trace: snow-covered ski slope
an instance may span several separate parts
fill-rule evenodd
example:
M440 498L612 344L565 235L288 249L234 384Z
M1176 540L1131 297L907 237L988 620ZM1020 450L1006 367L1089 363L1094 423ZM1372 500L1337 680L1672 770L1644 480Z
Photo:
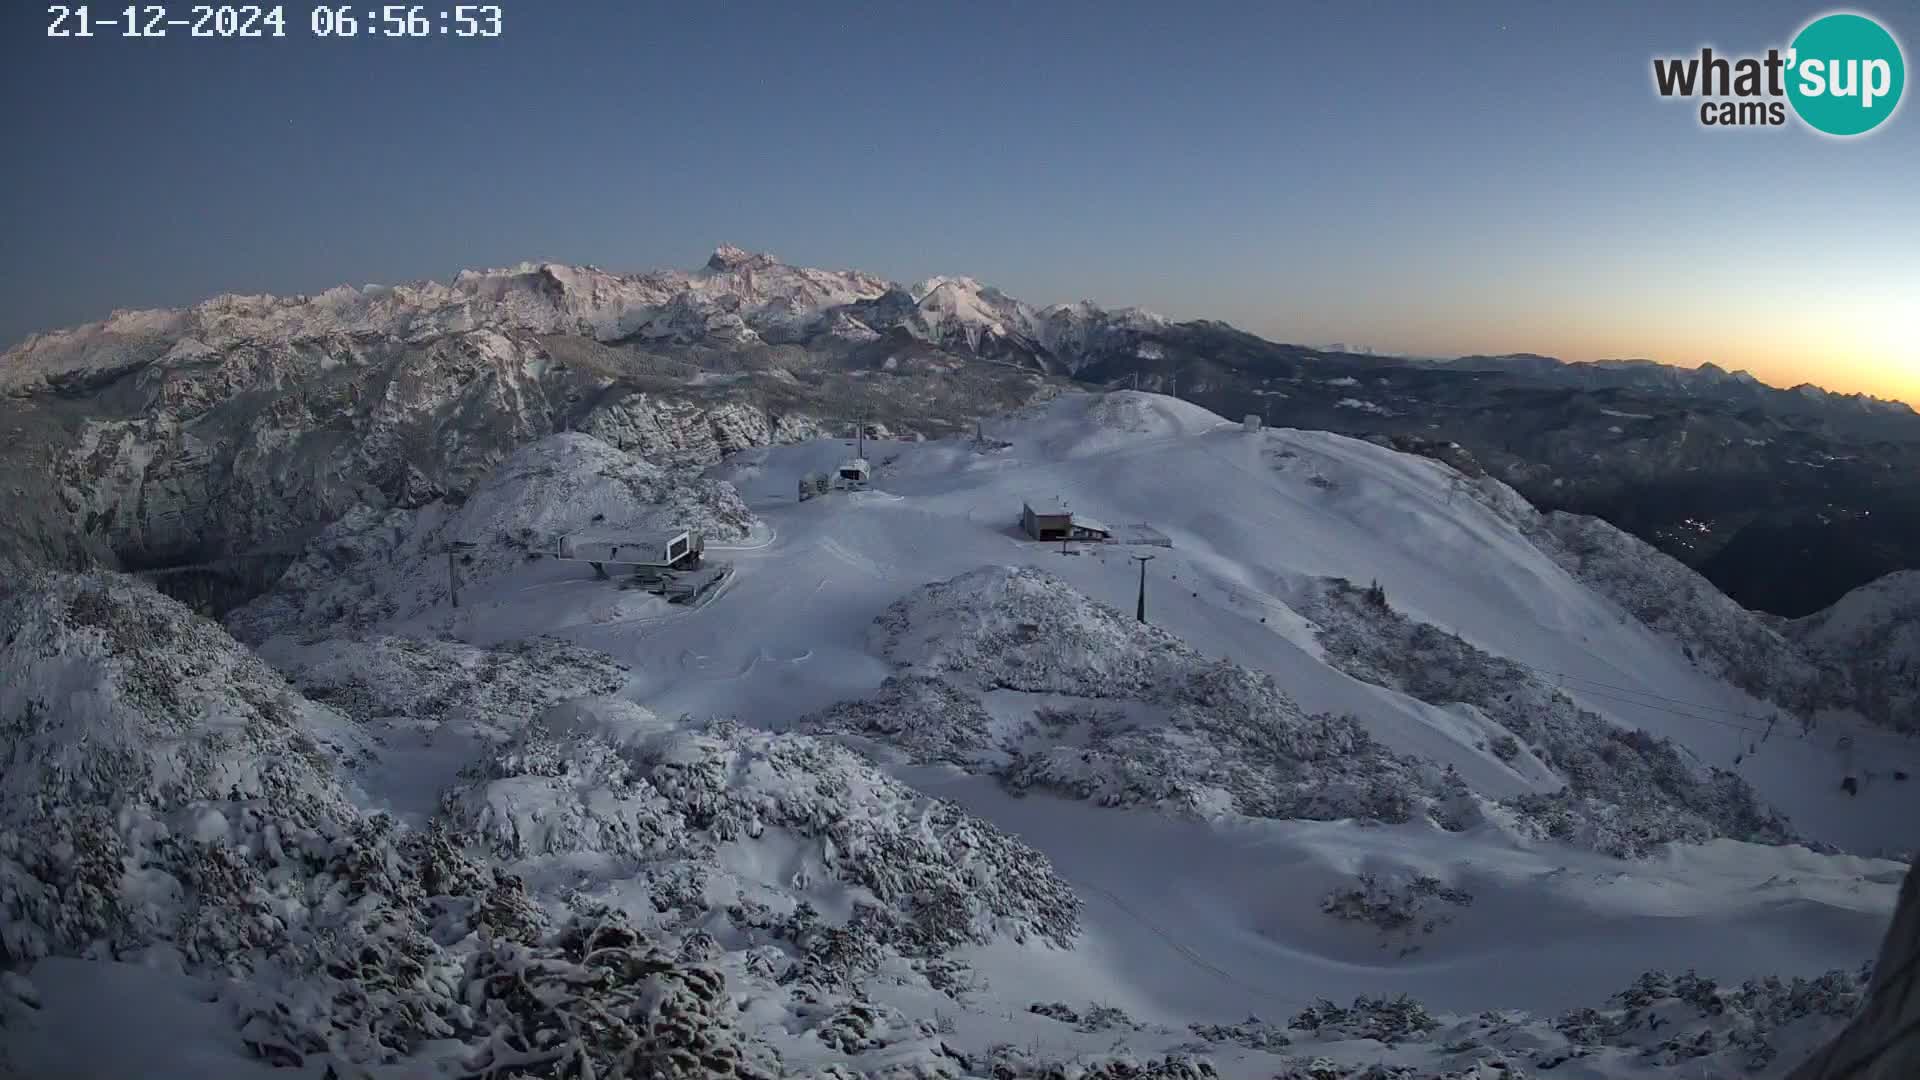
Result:
M1201 651L1268 672L1308 711L1353 711L1390 747L1454 765L1490 795L1523 790L1528 782L1474 747L1471 718L1347 678L1319 659L1310 627L1285 604L1321 576L1380 582L1394 608L1555 677L1581 703L1624 724L1672 737L1710 763L1738 769L1807 836L1858 851L1912 848L1920 834L1920 786L1879 784L1854 797L1842 792L1832 724L1808 738L1786 723L1754 752L1752 734L1775 709L1695 670L1677 643L1652 633L1571 577L1436 462L1330 434L1277 430L1250 433L1186 402L1150 394L1068 395L1030 416L1006 420L987 434L1013 446L982 453L969 440L872 444L876 490L796 502L798 476L835 465L847 451L837 440L747 452L714 471L738 487L773 537L715 553L736 563L736 579L701 611L582 625L571 602L556 616L553 597L606 588L583 583L529 590L534 580L580 578L580 568L534 564L459 614L459 632L480 641L551 631L611 653L635 670L628 694L662 712L729 713L776 729L808 711L872 689L890 670L869 644L872 617L913 587L991 564L1035 565L1124 610L1135 602L1137 552L1157 555L1148 568L1148 616ZM1052 499L1113 526L1148 522L1172 537L1173 549L1034 544L1016 529L1023 499ZM1916 754L1888 740L1886 754Z
M1830 720L1811 738L1787 721L1754 752L1749 749L1776 709L1695 669L1676 642L1652 632L1569 575L1437 462L1327 433L1268 429L1254 434L1179 399L1127 392L1067 395L1029 417L1009 419L987 433L1013 447L982 454L967 440L870 444L876 490L796 502L798 476L839 464L847 446L834 440L741 453L712 474L733 482L773 536L713 553L736 564L736 579L703 611L582 624L579 594L606 587L567 583L558 592L529 585L586 578L581 567L531 563L484 598L468 597L457 627L476 642L556 631L634 665L633 697L662 711L729 712L770 728L879 683L889 668L870 648L869 624L880 611L914 587L989 565L1034 565L1123 610L1133 609L1138 579L1132 553L1156 555L1147 572L1149 619L1203 652L1272 673L1306 711L1353 711L1390 747L1476 772L1494 795L1523 782L1473 749L1463 717L1342 676L1319 658L1311 626L1287 606L1322 576L1381 583L1393 608L1544 673L1584 706L1627 725L1674 738L1711 764L1736 768L1808 836L1860 852L1920 846L1920 787L1880 784L1852 797L1840 790L1844 720ZM1017 529L1023 499L1054 499L1123 533L1130 523L1148 522L1172 538L1173 548L1037 544ZM1920 759L1920 749L1874 732L1856 731L1860 751Z
M1071 394L985 431L1009 447L983 450L970 440L868 444L875 490L796 501L798 478L844 460L847 444L827 441L739 453L711 473L734 484L762 523L751 540L708 549L737 567L725 590L695 611L603 602L614 588L579 565L534 561L411 621L411 630L447 628L477 644L549 633L609 653L632 669L622 694L662 714L730 715L776 731L820 707L869 693L895 670L876 648L874 617L919 586L991 565L1038 566L1090 596L1131 612L1140 573L1130 554L1147 554L1147 617L1201 652L1269 673L1306 711L1352 712L1387 747L1455 767L1475 789L1495 798L1539 788L1542 781L1481 749L1487 724L1468 708L1423 702L1343 675L1322 658L1300 602L1323 576L1380 583L1393 609L1544 673L1583 705L1621 724L1672 738L1707 763L1737 770L1805 836L1861 855L1718 841L1630 863L1484 828L1449 834L1428 825L1366 826L1346 822L1198 821L1004 792L990 780L939 767L898 764L896 774L926 791L952 798L1045 851L1087 902L1084 938L1070 954L996 945L974 958L1007 1015L960 1014L957 1025L996 1023L1004 1041L1047 1040L1062 1049L1104 1049L1111 1040L1021 1013L1029 1000L1108 1001L1151 1023L1232 1022L1251 1012L1275 1021L1316 999L1410 992L1437 1009L1523 1008L1541 1013L1600 1002L1645 970L1695 968L1724 982L1856 966L1872 956L1893 905L1901 867L1866 855L1920 847L1920 782L1877 781L1852 797L1841 790L1840 717L1806 735L1789 720L1762 743L1757 733L1776 710L1695 669L1682 651L1567 574L1511 524L1510 494L1463 480L1439 463L1326 433L1243 429L1190 404L1153 394ZM1325 892L1361 873L1427 873L1473 893L1478 901L1406 956L1318 910ZM1172 538L1172 548L1035 544L1016 527L1025 500L1054 500L1119 529L1146 522ZM1855 755L1915 773L1920 747L1858 730ZM937 997L893 1002L912 1016L955 1005Z

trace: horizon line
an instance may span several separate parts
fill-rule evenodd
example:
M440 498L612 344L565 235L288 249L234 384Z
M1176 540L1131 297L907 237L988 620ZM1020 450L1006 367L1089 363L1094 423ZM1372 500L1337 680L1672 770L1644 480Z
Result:
M707 260L695 267L656 266L643 269L614 270L595 263L554 258L524 259L512 265L488 267L462 266L445 277L427 276L355 285L342 280L318 290L287 293L226 290L176 305L114 307L100 319L31 331L15 341L0 343L0 361L41 338L101 327L120 316L147 313L186 313L222 299L246 298L303 304L340 289L362 294L371 289L434 285L454 287L463 275L519 275L553 266L594 271L622 278L664 273L695 274L710 269L713 258L724 252L739 253L789 268L874 276L910 292L915 284L852 267L831 269L789 263L773 253L723 243L716 246ZM1538 358L1563 365L1643 364L1690 372L1710 367L1733 376L1744 376L1768 390L1784 394L1807 387L1831 396L1902 405L1920 414L1920 398L1887 397L1865 390L1836 390L1807 379L1787 386L1767 380L1744 368L1731 369L1711 360L1688 363L1641 356L1605 356L1578 360L1525 349L1503 352L1433 352L1411 349L1360 352L1367 345L1342 342L1322 345L1286 340L1219 317L1178 318L1160 315L1171 323L1219 323L1273 345L1346 355L1417 361L1445 362L1472 359ZM1157 310L1138 303L1113 305L1088 297L1042 305L1031 303L971 274L933 274L920 280L970 280L1036 311L1087 303L1109 312L1138 311L1160 316Z

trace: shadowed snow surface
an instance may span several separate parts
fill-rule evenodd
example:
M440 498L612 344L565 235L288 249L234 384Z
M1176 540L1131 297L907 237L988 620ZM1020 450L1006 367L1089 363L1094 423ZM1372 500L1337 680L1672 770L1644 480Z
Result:
M579 564L501 558L452 607L426 583L435 569L407 530L443 528L445 510L395 522L406 580L420 583L394 618L367 631L424 637L438 629L483 650L544 635L611 660L541 684L560 697L615 693L625 703L547 712L546 702L513 699L509 720L438 717L403 746L352 650L281 640L262 650L301 687L357 687L333 705L388 732L397 765L356 774L368 799L421 815L451 789L447 808L472 821L544 896L578 880L614 898L621 877L735 914L653 918L664 934L698 930L751 982L759 950L798 897L832 919L881 896L888 929L874 931L894 958L864 983L868 1004L830 1020L764 991L742 992L737 1025L804 1071L843 1062L841 1075L986 1075L991 1062L1092 1059L1119 1043L1145 1058L1198 1048L1226 1077L1283 1075L1291 1058L1404 1062L1428 1071L1462 1070L1495 1051L1529 1070L1560 1054L1557 1076L1686 1075L1695 1066L1776 1073L1836 1029L1857 999L1857 979L1812 991L1754 989L1709 1020L1694 982L1657 982L1609 1003L1646 971L1693 969L1725 988L1770 975L1813 977L1871 960L1920 829L1920 784L1881 778L1849 796L1842 734L1885 764L1920 757L1914 747L1835 714L1811 732L1786 722L1761 741L1774 710L1690 661L1681 644L1578 579L1527 535L1531 511L1493 482L1347 438L1275 429L1248 433L1192 405L1148 394L1072 395L988 427L986 442L869 443L874 489L795 502L798 480L849 455L839 440L748 451L715 468L698 499L642 499L651 521L662 507L744 502L731 536L708 538L732 580L696 609L626 594ZM1525 828L1506 802L1567 783L1569 736L1556 742L1463 688L1472 673L1390 670L1327 653L1340 634L1378 630L1334 625L1327 578L1379 585L1400 635L1421 624L1465 646L1444 651L1452 665L1504 657L1527 674L1472 691L1509 687L1672 743L1648 770L1703 777L1716 766L1740 779L1758 813L1778 811L1805 847L1728 839L1742 827L1701 811L1706 836L1626 861ZM1394 1044L1342 1035L1344 1018L1318 1036L1285 1023L1321 1000L1406 993L1438 1017L1424 1035ZM1022 501L1054 500L1117 527L1152 525L1172 548L1031 543L1018 532ZM1069 947L1004 927L1042 925L1036 902L1054 873L1082 904ZM1376 923L1323 911L1324 899L1363 880L1423 913L1409 929L1382 905ZM855 852L819 837L904 845L921 867L897 896ZM1689 1037L1710 1030L1713 1048L1667 1047L1668 1033L1605 1025L1662 1009ZM1613 1009L1602 1022L1473 1018L1484 1010ZM313 607L298 596L267 596L255 608L313 628ZM821 751L823 734L890 764L870 782L851 756ZM990 868L1029 865L1038 892L1009 890ZM1149 628L1131 621L1144 553ZM431 670L485 664L440 646ZM665 717L738 717L715 734ZM689 820L709 854L664 839ZM928 927L952 925L951 942L920 955ZM964 987L934 979L929 964L959 964ZM958 903L967 873L987 874L971 905ZM470 770L435 754L455 734ZM619 869L632 851L652 851L645 866ZM1405 797L1374 797L1368 777Z

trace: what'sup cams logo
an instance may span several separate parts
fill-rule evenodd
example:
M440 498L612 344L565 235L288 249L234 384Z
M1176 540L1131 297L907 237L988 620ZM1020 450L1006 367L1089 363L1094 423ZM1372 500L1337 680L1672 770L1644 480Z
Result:
M1711 127L1781 126L1787 122L1788 108L1808 126L1829 136L1862 136L1883 124L1897 110L1904 86L1904 63L1900 46L1891 33L1871 18L1854 13L1835 13L1818 17L1800 30L1786 49L1770 48L1764 56L1726 57L1704 47L1697 56L1655 58L1652 63L1655 86L1661 98L1700 98L1699 123Z

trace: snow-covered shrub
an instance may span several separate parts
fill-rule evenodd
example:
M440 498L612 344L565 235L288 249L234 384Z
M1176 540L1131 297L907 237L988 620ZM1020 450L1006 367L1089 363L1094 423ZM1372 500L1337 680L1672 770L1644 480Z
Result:
M1069 1024L1077 1024L1080 1018L1078 1012L1065 1002L1036 1002L1029 1005L1027 1011L1032 1014L1042 1016Z
M115 953L173 940L200 917L242 923L226 906L250 894L237 880L247 858L220 850L231 844L294 846L300 837L336 835L358 816L332 771L336 759L363 746L351 722L298 696L279 676L208 621L146 587L123 577L39 574L28 588L0 599L0 770L0 963L54 954Z
M830 1048L846 1054L858 1054L938 1034L935 1022L928 1019L912 1020L895 1007L857 999L820 1005L799 1005L794 1009L795 1019L807 1025L806 1034Z
M1447 886L1437 878L1421 875L1402 881L1383 881L1373 874L1362 874L1349 886L1331 891L1322 899L1321 910L1338 919L1368 923L1388 935L1429 934L1454 917L1448 909L1469 906L1474 898L1470 893Z
M1323 1001L1293 1019L1294 1047L1308 1055L1291 1060L1280 1076L1351 1078L1371 1076L1429 1080L1526 1076L1528 1068L1544 1074L1578 1058L1582 1075L1633 1075L1685 1068L1687 1075L1732 1076L1777 1072L1784 1054L1789 1061L1842 1029L1861 1004L1869 976L1835 970L1815 979L1757 979L1731 990L1693 974L1646 973L1602 1007L1573 1010L1551 1020L1519 1012L1486 1012L1472 1017L1434 1016L1409 999L1360 999L1351 1010ZM1312 1053L1316 1042L1340 1043L1359 1038L1379 1039L1428 1056L1430 1064L1364 1064L1352 1062L1348 1047L1322 1057Z
M977 697L941 678L909 675L890 676L868 697L840 702L798 720L793 728L806 733L856 735L887 743L908 752L917 763L948 762L965 765L989 745L989 716Z
M1115 1006L1100 1003L1090 1004L1084 1012L1075 1009L1063 1002L1041 1003L1036 1002L1028 1006L1027 1012L1074 1026L1077 1031L1088 1033L1117 1029L1128 1029L1137 1030L1141 1028L1125 1011Z
M1143 1059L1127 1053L1080 1057L1070 1061L1046 1058L1009 1043L991 1047L984 1062L972 1064L966 1075L990 1077L994 1080L1215 1080L1220 1074L1207 1058L1175 1054Z
M1216 712L1185 706L1173 709L1166 724L1094 727L1083 745L1059 745L1017 754L999 773L1002 783L1015 793L1037 788L1113 806L1158 805L1202 816L1228 812L1266 818L1328 820L1355 818L1395 823L1408 821L1422 808L1433 783L1422 766L1396 757L1372 740L1354 718L1317 715L1288 722L1273 715L1236 722Z
M1177 693L1191 675L1208 665L1202 656L1166 630L1128 618L1041 570L1023 567L988 567L922 586L892 605L876 619L881 655L921 674L959 673L988 687L1099 698L1158 700Z
M1366 601L1365 591L1336 578L1326 582L1310 611L1329 662L1348 674L1434 704L1464 703L1474 706L1518 740L1505 750L1491 748L1502 759L1518 758L1522 746L1566 783L1559 791L1516 796L1506 802L1538 834L1622 857L1640 857L1662 843L1728 838L1780 845L1796 841L1788 820L1761 803L1746 780L1729 771L1699 766L1673 741L1616 725L1576 704L1533 671L1504 658L1485 653L1460 638Z
M538 940L546 922L517 879L473 861L460 838L439 830L407 831L381 815L357 821L348 834L317 841L307 837L297 864L263 859L261 868L241 871L253 898L279 917L267 939L248 942L244 966L230 963L239 979L224 986L223 996L251 1050L275 1064L299 1064L320 1055L345 1064L389 1064L407 1058L438 1040L472 1038L473 1032L460 990L468 962L463 943L476 939ZM259 914L244 904L236 904L236 915Z
M1779 1052L1773 1042L1776 1032L1798 1025L1837 1030L1858 1011L1870 980L1870 968L1856 972L1832 971L1812 980L1799 977L1786 981L1773 977L1748 981L1736 989L1724 989L1690 971L1674 977L1659 971L1645 972L1632 986L1612 996L1607 1010L1583 1009L1565 1013L1554 1023L1557 1030L1576 1046L1622 1046L1636 1049L1640 1058L1663 1067L1710 1056L1737 1064L1745 1072L1770 1066Z
M725 1019L705 1010L724 999L712 977L652 959L642 981L607 948L580 949L548 940L547 921L518 878L474 859L467 838L439 826L418 832L360 808L340 780L335 764L359 740L359 725L303 698L214 624L127 578L46 574L0 601L0 757L9 763L0 777L0 964L58 954L134 960L223 977L221 996L252 1052L277 1064L335 1064L345 1074L431 1056L524 1051L521 1075L542 1075L539 1062L574 1051L531 1031L516 1045L513 993L529 995L521 1020L550 1027L571 998L625 1036L637 1030L645 1062L682 1062L681 1076L708 1076L733 1053L713 1039ZM503 964L513 985L489 980L487 963ZM587 1039L596 1029L578 1016L572 1028Z
M389 1065L410 1076L434 1060L458 1075L553 1077L616 1075L686 1078L718 1076L771 1077L766 1051L738 1035L723 978L712 969L679 961L653 948L615 912L579 913L555 933L529 921L514 929L466 936L448 950L430 939L380 943L319 940L308 951L315 966L281 983L236 984L227 990L248 1045L273 1064ZM509 887L524 903L517 881Z
M363 639L332 638L304 646L280 637L259 650L308 699L322 703L359 722L401 717L411 726L436 728L450 722L461 732L495 740L504 739L550 705L575 697L613 692L625 681L625 668L608 656L567 642L541 637L485 649L451 639L429 640L376 636Z
M643 937L615 913L582 916L550 940L537 945L499 939L477 957L460 991L476 1027L488 1033L483 1047L463 1062L468 1075L505 1075L535 1077L624 1076L671 1080L729 1077L757 1080L778 1075L765 1050L744 1041L734 1027L734 1008L721 975L712 969L684 964L649 948Z
M949 802L920 796L845 747L806 735L768 733L721 722L703 727L667 720L619 699L586 698L551 708L469 773L467 782L445 800L451 818L486 838L501 857L515 860L587 851L631 861L634 873L653 883L691 868L713 867L731 846L788 852L804 878L853 886L868 910L856 928L832 927L913 956L930 956L999 936L1034 937L1065 947L1077 933L1079 902L1042 855ZM827 936L807 942L810 948L831 950L852 944ZM678 891L687 906L700 907L698 884ZM784 937L799 937L801 927L790 926ZM760 925L775 925L769 912Z
M856 901L844 922L825 921L810 900L802 899L787 916L770 924L775 939L787 943L790 958L778 975L779 983L798 988L803 995L836 995L857 992L860 983L898 951L892 946L900 940L899 920L893 913L873 903Z
M1274 1075L1274 1080L1528 1080L1529 1074L1517 1065L1502 1059L1479 1061L1460 1069L1438 1071L1409 1064L1374 1063L1363 1065L1341 1064L1323 1056L1292 1060L1284 1070Z
M984 987L984 982L971 966L961 961L945 957L913 958L910 963L911 969L920 975L931 989L956 1000L962 1000L964 995L974 993Z
M1038 787L1110 805L1159 805L1204 816L1228 812L1258 817L1408 821L1437 793L1438 774L1382 748L1352 716L1308 716L1266 675L1225 660L1211 661L1164 630L1124 616L1041 571L1029 568L990 567L922 587L889 607L876 621L879 651L920 680L942 677L979 688L1068 695L1085 699L1085 709L1069 711L1012 751L997 773L1014 792ZM909 747L939 739L959 753L975 743L964 734L949 735L955 714L967 715L951 691L889 698ZM1118 701L1151 706L1157 718L1146 723L1112 707ZM1080 733L1073 741L1049 736L1054 727ZM922 720L941 734L921 734Z
M1649 971L1600 1008L1576 1009L1553 1019L1515 1011L1485 1012L1472 1016L1435 1015L1410 998L1359 998L1351 1009L1323 1000L1292 1018L1290 1047L1271 1026L1252 1020L1237 1026L1193 1026L1194 1033L1211 1043L1230 1043L1271 1051L1286 1047L1298 1053L1275 1076L1306 1080L1478 1080L1545 1075L1577 1059L1576 1076L1670 1075L1707 1076L1779 1075L1783 1067L1843 1029L1860 1008L1870 979L1868 970L1834 971L1813 979L1767 977L1728 989L1690 972L1679 976ZM1398 1049L1393 1062L1356 1061L1353 1040L1376 1039Z
M1263 1052L1276 1052L1291 1045L1293 1040L1278 1026L1252 1016L1243 1022L1229 1025L1193 1023L1189 1029L1201 1040L1211 1043L1228 1043Z
M1351 1007L1342 1007L1325 998L1295 1015L1288 1023L1290 1029L1309 1032L1322 1039L1371 1039L1391 1046L1408 1039L1416 1039L1438 1028L1439 1023L1422 1004L1402 994L1393 999L1357 996Z

